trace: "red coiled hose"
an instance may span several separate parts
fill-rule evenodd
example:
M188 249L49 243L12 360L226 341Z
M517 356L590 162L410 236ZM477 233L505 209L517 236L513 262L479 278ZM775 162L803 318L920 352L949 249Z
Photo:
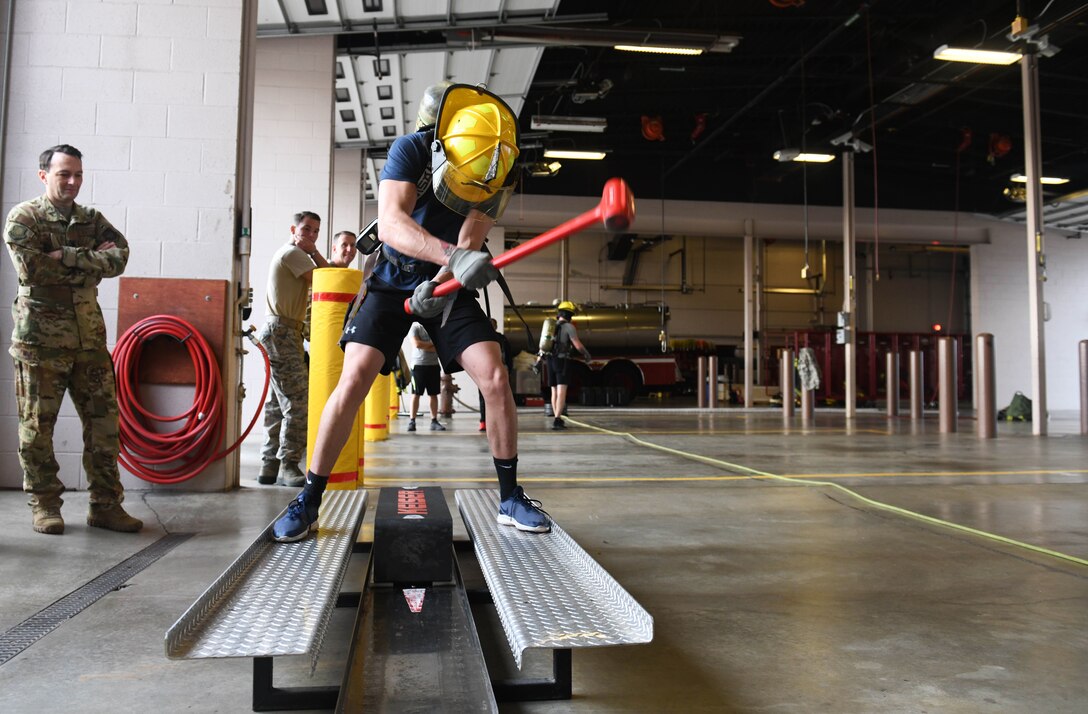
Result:
M260 406L242 435L229 448L216 452L224 431L223 394L218 362L207 340L187 321L173 315L156 315L144 319L130 327L118 340L113 352L120 417L120 448L119 461L126 469L147 481L163 484L177 483L196 476L211 463L224 457L239 446L249 434L261 412ZM173 416L158 415L145 408L139 401L139 364L144 344L159 336L172 337L187 348L194 367L195 379L193 403L188 410ZM253 339L265 362L265 379L260 405L264 405L270 383L270 367L267 352ZM172 431L155 431L148 422L182 422L180 427Z

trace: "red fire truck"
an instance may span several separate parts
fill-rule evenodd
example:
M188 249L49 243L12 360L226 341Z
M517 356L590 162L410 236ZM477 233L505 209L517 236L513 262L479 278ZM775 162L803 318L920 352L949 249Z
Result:
M582 304L573 319L579 337L594 357L588 365L577 358L571 361L569 399L589 405L625 406L638 394L656 391L670 391L684 382L677 361L667 342L665 328L669 315L667 305L656 304L618 305ZM556 317L556 308L552 306L530 304L517 307L533 334L531 343L525 327L511 308L505 312L504 332L515 354L528 353L515 360L515 394L519 403L542 395L547 387L543 376L538 376L529 369L538 351L538 341L544 319Z

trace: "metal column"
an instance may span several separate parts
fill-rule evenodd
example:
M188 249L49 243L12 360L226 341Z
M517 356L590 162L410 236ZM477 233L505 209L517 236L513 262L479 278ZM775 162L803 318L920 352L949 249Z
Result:
M745 232L744 239L744 297L743 301L744 325L744 406L749 409L753 404L753 327L753 287L752 283L753 265L754 222L750 219L746 219L744 223Z
M794 413L793 387L794 379L793 351L789 349L783 349L781 355L780 382L780 389L783 401L782 406L784 417L792 417Z
M1047 431L1046 366L1045 352L1043 283L1046 277L1042 212L1041 173L1041 150L1038 83L1038 58L1034 47L1028 46L1021 60L1022 92L1025 146L1026 204L1026 228L1028 257L1030 341L1033 394L1032 422L1034 435L1045 435Z
M718 395L717 390L718 382L717 378L718 372L718 359L716 355L711 355L708 359L708 366L707 370L708 382L708 398L707 403L709 408L717 408L718 404Z
M994 438L996 434L996 409L995 398L994 351L993 335L989 333L982 333L976 336L976 342L974 358L976 410L976 433L979 438Z
M1088 340L1082 340L1079 344L1080 386L1080 426L1082 435L1088 435Z
M843 151L843 261L844 295L842 311L846 314L845 328L846 338L844 346L845 398L845 418L854 418L856 414L857 388L856 379L856 319L855 266L854 155L852 150Z
M697 403L697 408L705 408L707 400L706 398L707 394L706 390L707 356L699 356L697 359L697 374L696 381Z
M801 393L801 415L803 424L810 424L814 419L814 391L807 389L802 386Z
M919 350L911 350L909 354L910 390L910 411L912 420L918 420L923 418L924 400L923 396L924 390L924 354Z
M939 427L940 433L954 433L958 430L957 415L956 343L954 339L947 337L941 337L938 341L938 353Z
M886 410L887 416L892 417L898 416L899 412L899 355L895 352L888 352L886 356L886 400L887 406Z

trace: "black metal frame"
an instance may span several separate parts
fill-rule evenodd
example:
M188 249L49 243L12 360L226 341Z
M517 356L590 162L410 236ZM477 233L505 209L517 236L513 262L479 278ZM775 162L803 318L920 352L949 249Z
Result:
M339 685L296 687L276 687L273 682L274 656L253 657L253 693L252 702L254 711L293 711L309 709L336 709L341 689ZM491 684L497 702L518 702L568 700L572 698L572 650L568 648L552 649L552 676L497 679L492 677ZM470 603L494 606L494 600L486 588L465 589ZM337 595L336 607L360 607L362 592L342 592ZM454 547L459 552L473 552L471 541L454 541ZM371 543L355 543L352 553L369 552Z
M309 709L332 709L336 707L340 692L340 685L333 685L298 687L275 687L273 683L274 657L270 656L253 657L252 707L254 711L293 711ZM362 592L339 592L334 607L339 608L358 608L362 597ZM369 552L371 544L355 542L351 553Z
M552 678L514 678L500 679L492 678L492 688L497 702L515 702L568 700L572 698L572 650L568 648L556 648L551 650L552 658ZM489 589L485 588L474 588L467 591L470 603L476 604L495 605Z
M340 690L339 686L328 685L324 686L278 688L273 685L273 657L266 656L253 658L253 711L289 711L311 709L333 709L336 705Z
M570 648L552 649L553 678L523 678L492 680L492 686L497 702L515 702L561 700L569 700L572 696L572 652Z

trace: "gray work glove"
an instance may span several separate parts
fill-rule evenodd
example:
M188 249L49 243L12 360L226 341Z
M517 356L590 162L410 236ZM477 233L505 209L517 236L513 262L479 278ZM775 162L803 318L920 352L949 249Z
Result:
M409 306L413 315L425 318L435 317L442 312L448 299L448 296L433 297L433 293L438 284L434 281L427 281L418 285L409 301Z
M592 360L590 353L588 350L582 350L582 354L584 361L588 363Z
M498 270L492 265L490 255L481 251L455 248L449 259L449 267L455 278L466 288L473 290L483 288L498 277Z

